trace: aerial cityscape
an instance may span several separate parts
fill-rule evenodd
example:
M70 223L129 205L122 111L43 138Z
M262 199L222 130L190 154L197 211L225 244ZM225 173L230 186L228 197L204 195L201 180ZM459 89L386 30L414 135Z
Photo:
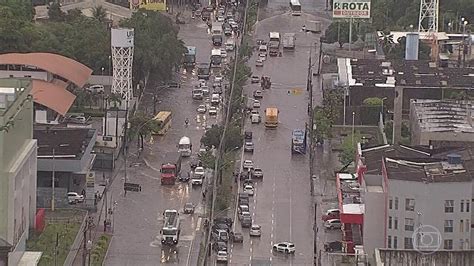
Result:
M395 266L474 265L474 52L474 1L468 0L175 0L93 0L27 1L13 0L0 3L0 266L63 265L187 265L263 265L384 265Z

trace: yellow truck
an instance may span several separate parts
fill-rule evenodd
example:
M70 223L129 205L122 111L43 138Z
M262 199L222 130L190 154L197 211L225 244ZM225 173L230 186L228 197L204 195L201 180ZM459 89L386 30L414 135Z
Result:
M278 125L278 116L279 110L275 107L268 107L270 108L266 108L265 125L266 128L276 128Z

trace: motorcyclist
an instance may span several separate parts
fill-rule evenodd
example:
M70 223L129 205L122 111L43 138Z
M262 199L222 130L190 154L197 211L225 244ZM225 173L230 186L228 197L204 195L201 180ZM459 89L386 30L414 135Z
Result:
M189 120L187 117L185 120L185 126L187 127L189 124Z

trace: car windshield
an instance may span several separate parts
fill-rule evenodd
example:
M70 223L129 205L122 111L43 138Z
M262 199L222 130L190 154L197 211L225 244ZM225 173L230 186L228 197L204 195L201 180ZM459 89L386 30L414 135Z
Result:
M289 244L288 247L292 248L293 246L294 248L294 244Z
M174 172L174 168L163 168L162 171L163 174L174 174L175 170Z
M175 229L163 229L163 235L175 235L177 234L177 230Z

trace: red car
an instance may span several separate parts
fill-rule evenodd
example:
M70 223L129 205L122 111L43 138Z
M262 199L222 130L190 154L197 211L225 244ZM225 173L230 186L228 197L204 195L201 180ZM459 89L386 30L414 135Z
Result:
M339 209L330 209L326 211L325 215L322 216L322 220L325 221L333 219L339 219L340 213Z

